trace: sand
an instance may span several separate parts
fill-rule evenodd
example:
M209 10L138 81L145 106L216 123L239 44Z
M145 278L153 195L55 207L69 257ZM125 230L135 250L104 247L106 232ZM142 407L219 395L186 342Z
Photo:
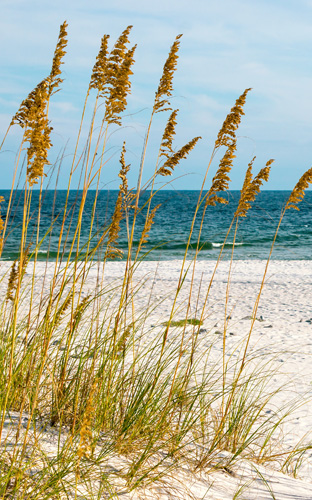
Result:
M274 356L278 371L270 382L270 388L285 387L272 402L272 411L296 397L302 404L284 424L283 430L284 446L294 446L304 435L306 441L311 441L312 431L312 277L310 261L270 261L249 348L257 351L262 360L270 360ZM300 480L244 460L238 460L230 473L220 471L207 474L195 475L183 467L168 479L168 486L157 486L157 490L146 490L141 498L164 498L187 498L221 500L232 499L237 491L242 487L240 498L248 500L274 498L278 500L298 499L311 500L312 496L312 452L299 471ZM228 280L229 262L225 261L220 263L210 294L201 335L207 339L207 346L214 337L212 353L216 360L221 353L224 318L230 316L227 328L227 353L233 352L236 346L241 345L249 331L254 303L258 294L266 261L250 261L234 261L232 265L231 284L228 294L227 310L225 312L225 300ZM148 318L147 326L150 336L156 333L160 323L169 318L172 300L180 272L181 261L142 262L135 274L134 283L140 285L136 298L136 306L138 310L145 308L151 296L162 303ZM207 288L215 262L211 261L199 261L196 265L190 316L194 317L204 302ZM121 277L124 267L124 262L111 262L106 265L104 283L108 285ZM179 297L180 312L176 313L175 319L183 319L189 293L192 269L190 269ZM96 269L91 269L84 288L84 295L95 288ZM45 264L39 262L36 273L38 277L43 273ZM2 262L0 269L1 274L10 267L10 263ZM53 272L53 265L49 266L46 287ZM27 276L31 277L32 263L27 270ZM122 498L138 498L135 493ZM0 285L5 289L5 281Z

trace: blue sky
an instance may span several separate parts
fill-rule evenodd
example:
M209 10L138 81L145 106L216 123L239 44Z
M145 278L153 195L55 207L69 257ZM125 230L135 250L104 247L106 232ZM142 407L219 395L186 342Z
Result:
M102 187L117 188L118 160L123 139L127 141L127 159L131 164L130 184L135 184L144 137L154 96L170 46L177 34L183 33L177 72L174 79L174 98L171 105L180 108L175 146L179 148L194 136L201 135L202 140L188 158L176 169L173 187L177 189L199 189L217 133L228 111L245 88L252 87L245 108L246 113L239 131L238 152L231 176L231 189L240 189L248 162L256 154L255 170L260 169L268 159L275 158L268 189L291 189L312 161L312 0L192 0L158 0L154 2L139 0L116 0L109 2L94 0L41 1L1 0L0 33L1 42L0 117L0 132L2 137L20 103L42 78L49 73L60 24L67 19L69 41L63 69L65 80L59 93L54 96L50 109L53 132L52 141L55 146L49 157L53 163L60 149L68 142L66 151L69 159L73 151L83 104L92 69L103 33L110 34L112 44L127 25L132 24L131 43L138 44L128 113L123 122L124 126L110 137L109 148L110 160L104 168ZM10 135L0 156L1 188L10 188L14 159L19 144L20 132L16 126ZM145 180L153 173L155 157L166 118L162 113L154 123L147 153ZM65 160L59 187L67 187L67 168ZM210 179L218 166L216 162L211 169Z

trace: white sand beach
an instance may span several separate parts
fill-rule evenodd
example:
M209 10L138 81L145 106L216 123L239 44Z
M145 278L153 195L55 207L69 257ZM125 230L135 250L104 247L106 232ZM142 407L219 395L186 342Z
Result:
M298 407L284 423L281 441L284 448L295 445L304 437L305 442L312 441L312 274L310 261L274 261L270 262L250 342L250 349L257 353L262 362L270 361L274 357L274 364L278 369L268 384L271 390L283 387L270 403L272 412L292 400L297 399ZM152 485L144 491L125 494L121 498L202 499L220 500L241 499L312 500L312 451L299 470L297 479L241 458L235 461L231 470L207 471L197 474L183 467L164 479L163 484ZM211 356L216 359L221 355L224 319L230 317L227 327L226 348L229 354L235 352L235 346L242 345L249 331L254 303L258 294L266 262L257 260L233 261L227 308L225 312L225 302L228 279L229 261L220 262L214 279L200 332L201 340L208 345L214 340ZM146 325L151 337L160 327L161 322L168 320L181 266L181 261L142 262L134 274L134 284L140 284L136 297L136 310L144 310L151 297L158 302L157 308L149 315ZM215 261L198 261L196 266L190 317L198 316L203 304ZM125 264L121 262L108 262L105 267L104 286L108 285L122 276ZM178 300L181 313L177 312L174 319L184 318L193 268L190 268ZM85 295L95 289L97 271L94 267L89 273L84 289ZM46 286L47 290L53 273L53 262L47 270ZM36 269L37 278L44 272L45 263L38 263ZM10 262L1 262L0 270L1 275L11 266ZM27 276L31 278L32 262L27 269ZM1 287L5 288L7 282L3 281Z

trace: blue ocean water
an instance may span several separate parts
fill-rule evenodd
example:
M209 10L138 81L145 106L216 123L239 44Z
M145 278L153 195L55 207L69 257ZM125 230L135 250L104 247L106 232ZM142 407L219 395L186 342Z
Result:
M200 191L182 191L164 190L158 192L153 199L152 206L161 205L156 213L148 241L144 246L143 252L148 260L167 260L183 258L195 208ZM258 196L248 213L247 217L240 220L235 244L234 259L266 259L268 255L283 206L290 195L290 191L263 191ZM282 222L276 241L272 258L282 260L312 260L312 191L307 191L304 200L299 205L300 210L288 210ZM201 246L200 259L216 259L238 203L240 191L230 191L222 195L229 200L228 205L218 205L214 207L208 207L205 217L200 242ZM63 209L66 197L66 191L45 191L42 204L40 234L42 241L39 253L39 259L55 258ZM16 191L10 217L8 221L8 230L2 258L8 260L18 258L23 208L23 191ZM111 220L118 192L114 191L101 191L98 196L93 231L92 248ZM67 239L63 238L62 249L66 258L76 227L81 192L71 191L68 202L69 212L65 225L68 230ZM84 210L80 249L83 256L84 246L89 236L91 216L95 193L89 190ZM32 218L28 230L28 242L35 241L36 221L36 209L39 197L38 191L33 191L31 209ZM196 221L191 242L190 258L194 255L202 213L200 208ZM144 225L146 209L144 207L137 220L134 242L137 246ZM122 221L118 243L118 248L127 251L127 235L125 221ZM233 239L233 230L228 238L224 253L224 258L230 258ZM9 198L9 191L1 190L0 194L6 200L2 205L2 218ZM143 207L150 194L145 191L140 198L140 206Z

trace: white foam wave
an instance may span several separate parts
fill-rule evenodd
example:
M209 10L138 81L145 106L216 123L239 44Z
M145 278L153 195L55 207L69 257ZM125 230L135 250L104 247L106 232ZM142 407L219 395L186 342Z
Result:
M222 243L212 242L212 246L218 248L222 246L224 244ZM234 246L241 246L244 244L241 242L236 242L235 241ZM226 245L233 245L233 242L227 242Z

